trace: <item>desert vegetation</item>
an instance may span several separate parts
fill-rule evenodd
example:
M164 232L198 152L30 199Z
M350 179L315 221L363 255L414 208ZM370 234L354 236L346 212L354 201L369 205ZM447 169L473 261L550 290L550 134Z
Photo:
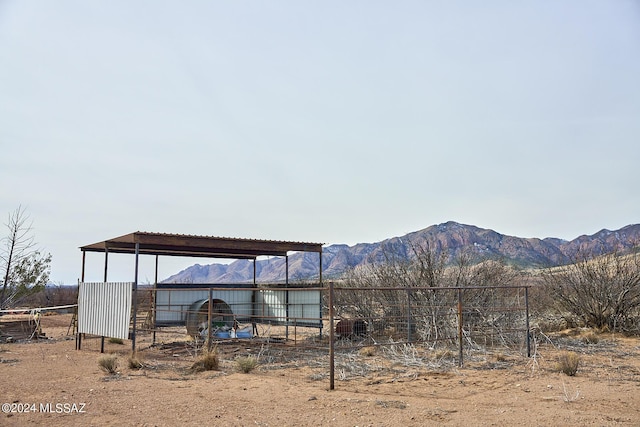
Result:
M445 251L438 251L427 245L412 245L411 257L400 257L389 251L385 252L383 258L351 271L343 282L339 283L335 298L337 317L365 319L370 335L405 336L409 342L418 341L426 343L432 348L449 345L461 339L460 332L465 334L464 339L472 344L487 344L491 341L509 345L514 340L506 331L515 327L526 328L523 288L513 287L525 283L525 274L500 259L477 260L470 252L459 255L452 264L447 261L449 256ZM511 311L503 309L510 306L520 307ZM460 329L461 320L465 327Z
M98 366L105 372L109 374L116 374L119 366L117 355L113 354L109 354L107 355L103 355L99 357L98 362Z
M602 330L617 331L636 334L640 331L637 326L640 313L640 253L636 250L630 253L615 252L595 257L580 253L572 264L543 271L544 287L552 297L556 312L568 314L578 319L581 326Z
M511 286L521 285L529 288L529 308L534 327L547 332L569 327L584 327L599 331L612 331L637 334L640 315L640 256L637 250L593 255L582 253L576 256L574 262L566 266L544 269L520 269L510 265L503 259L480 258L469 252L459 254L451 263L447 251L428 244L411 246L412 255L400 257L389 250L380 258L351 271L339 285L342 290L335 295L337 317L365 319L371 331L394 328L409 330L415 339L436 344L445 338L454 336L459 319L451 311L458 303L465 307L464 318L466 330L472 331L478 326L491 326L502 339L508 339L504 331L520 322L521 313L495 310L496 307L506 307L525 296L515 289L508 291ZM586 342L598 340L594 333L584 338ZM453 290L465 288L460 294Z

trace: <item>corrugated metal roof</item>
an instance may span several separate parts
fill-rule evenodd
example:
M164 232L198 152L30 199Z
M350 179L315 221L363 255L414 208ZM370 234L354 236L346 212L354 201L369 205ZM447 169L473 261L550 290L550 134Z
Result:
M322 243L315 243L218 237L146 232L136 232L128 234L96 243L80 247L81 251L96 252L135 253L137 243L140 254L195 257L246 258L252 259L258 256L266 255L275 256L285 256L289 251L304 252L322 252Z

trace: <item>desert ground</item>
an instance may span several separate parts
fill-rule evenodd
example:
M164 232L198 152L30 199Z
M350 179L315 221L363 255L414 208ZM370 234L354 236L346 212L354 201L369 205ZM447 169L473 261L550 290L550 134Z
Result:
M327 357L300 354L284 362L268 358L263 348L249 342L229 340L218 347L220 370L196 372L191 368L198 357L198 351L181 332L158 335L158 344L152 347L149 335L138 340L138 359L144 364L141 369L129 368L130 342L105 344L105 352L118 355L119 366L116 374L108 374L99 367L100 338L88 338L83 341L82 350L75 350L75 337L67 335L71 315L56 314L42 317L42 328L48 339L0 344L1 401L0 426L46 425L85 426L123 425L142 426L199 425L234 426L425 426L436 425L465 426L602 426L618 425L640 426L640 339L607 333L587 340L582 337L589 332L572 330L537 337L533 357L507 352L470 356L462 368L455 363L421 364L411 357L393 359L380 347L338 356L352 368L338 368L334 390L329 390ZM579 353L581 363L574 377L558 371L558 358L565 349ZM260 364L250 373L239 372L234 358L248 354L259 355Z

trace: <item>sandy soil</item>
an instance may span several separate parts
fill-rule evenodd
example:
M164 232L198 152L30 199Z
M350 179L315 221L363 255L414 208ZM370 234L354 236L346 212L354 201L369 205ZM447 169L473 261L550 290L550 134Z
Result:
M348 359L355 369L338 373L334 390L330 392L325 357L308 361L304 355L284 363L264 363L248 374L238 372L234 358L240 355L255 354L262 349L245 342L232 342L220 346L220 371L193 372L190 368L198 356L183 335L161 337L167 344L150 347L150 337L139 339L140 356L145 366L141 369L129 369L130 343L106 343L106 352L118 354L120 367L117 375L106 374L98 366L100 343L98 338L84 340L82 351L76 351L74 337L67 337L70 315L53 315L42 318L43 330L50 339L0 345L0 403L8 403L0 414L0 425L14 426L33 425L128 425L151 426L180 425L261 426L422 426L426 425L477 426L579 426L640 425L640 339L600 334L597 344L586 345L580 335L555 335L551 341L541 340L532 359L512 354L489 355L473 358L462 369L447 363L438 368L392 360L379 349L370 353L354 352ZM558 354L568 348L580 353L582 363L576 376L571 377L557 371ZM366 375L356 375L357 366L367 366Z

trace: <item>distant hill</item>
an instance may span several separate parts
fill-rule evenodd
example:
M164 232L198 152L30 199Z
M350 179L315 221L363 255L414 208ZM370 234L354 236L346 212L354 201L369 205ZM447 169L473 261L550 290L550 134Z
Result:
M640 243L640 224L630 225L614 231L604 229L592 235L583 235L571 241L554 238L522 238L504 235L492 230L450 221L398 237L393 237L377 243L362 243L352 246L337 244L323 248L323 278L336 278L358 265L383 259L385 252L407 258L411 257L412 247L428 245L438 251L446 251L451 262L463 252L477 255L477 259L500 258L511 264L524 268L549 267L567 264L580 251L597 254L629 249ZM163 283L244 283L253 281L253 261L239 260L228 264L194 265L166 279ZM294 253L289 256L289 275L290 281L318 278L319 255L315 253ZM285 259L278 257L260 260L256 264L257 282L280 282L285 279Z

